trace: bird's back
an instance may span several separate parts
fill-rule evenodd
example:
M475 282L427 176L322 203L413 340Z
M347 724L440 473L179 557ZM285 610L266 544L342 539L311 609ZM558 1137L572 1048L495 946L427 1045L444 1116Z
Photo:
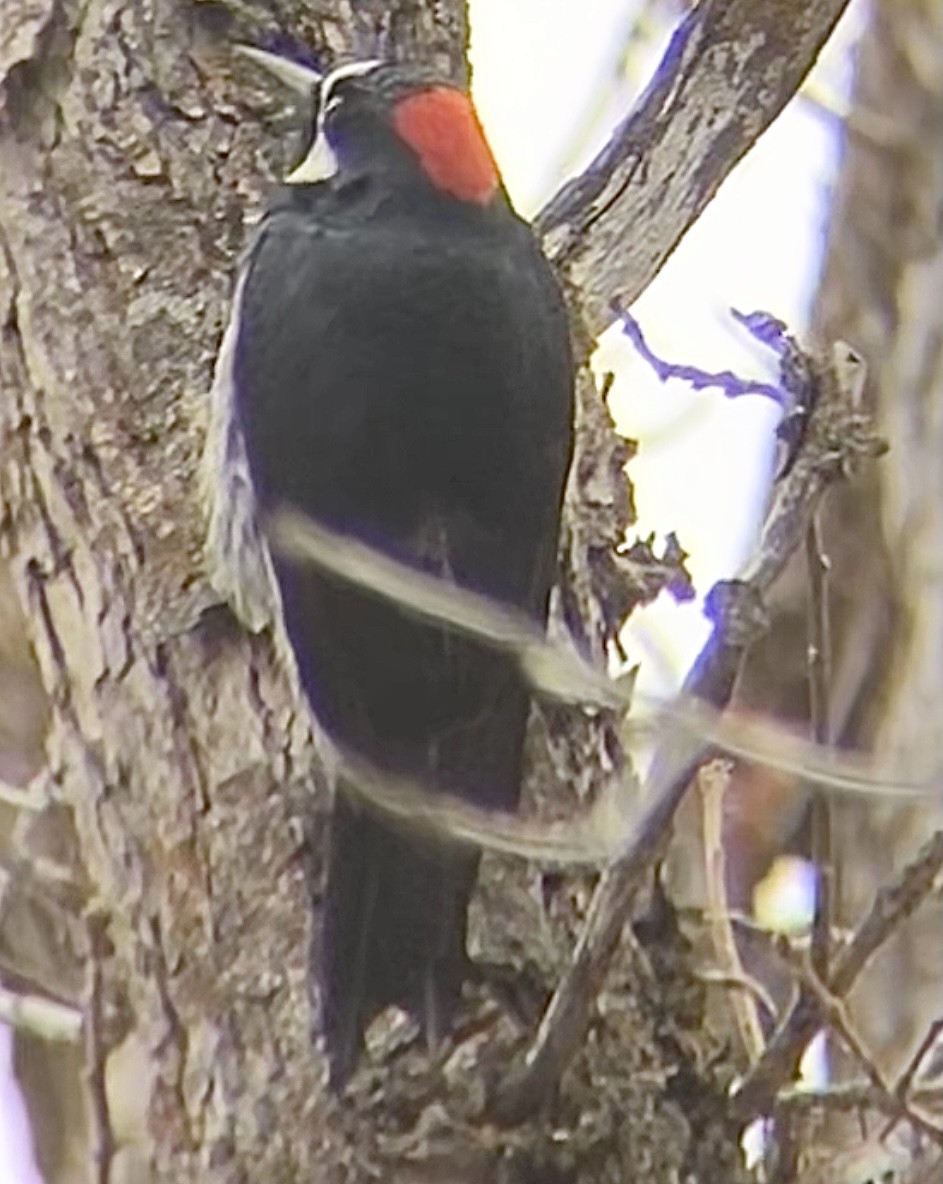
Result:
M362 211L288 191L262 228L246 276L236 374L254 478L263 505L283 501L414 564L518 607L543 620L554 569L562 485L569 456L571 397L566 321L558 290L528 228L505 207L496 220L476 211L430 221L422 209L401 209L391 200L377 210L365 194ZM301 661L301 677L321 720L340 742L382 766L420 777L428 769L424 747L486 708L504 661L400 614L388 605L300 570L282 568L286 622ZM451 790L488 801L490 790L452 777ZM499 785L493 793L503 806L513 805L512 789Z
M323 186L292 186L278 195L258 234L245 271L235 361L237 411L245 429L250 470L263 509L283 502L416 566L525 610L543 623L555 567L560 505L571 444L572 372L563 299L530 231L503 201L487 211L425 195L377 193L365 182L340 193ZM418 620L385 601L275 557L285 620L302 681L319 721L336 742L380 768L485 806L512 810L518 801L529 694L509 658ZM465 916L478 858L390 829L342 792L335 806L325 910L323 969L325 1030L337 1079L345 1077L371 1014L391 1001L411 1009L434 1036L445 1027L463 976Z

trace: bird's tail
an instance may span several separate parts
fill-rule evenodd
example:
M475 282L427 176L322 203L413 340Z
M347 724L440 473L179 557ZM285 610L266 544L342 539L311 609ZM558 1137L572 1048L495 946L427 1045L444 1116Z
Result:
M432 1043L447 1030L466 972L465 936L467 908L477 869L477 855L408 837L383 825L339 787L332 816L323 937L323 1017L332 1081L338 1088L346 1081L361 1047L364 1029L374 1015L387 1004L398 1004L414 1015Z

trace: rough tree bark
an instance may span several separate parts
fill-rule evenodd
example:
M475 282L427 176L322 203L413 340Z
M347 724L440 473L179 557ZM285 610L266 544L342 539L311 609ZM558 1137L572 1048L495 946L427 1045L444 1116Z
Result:
M247 636L211 597L202 575L202 519L196 477L212 364L246 216L267 189L276 102L219 50L221 39L294 40L330 56L351 52L431 58L460 77L466 73L467 17L462 0L187 3L183 0L1 0L0 12L0 479L3 488L0 701L7 720L15 700L29 725L1 734L4 778L29 792L1 821L13 834L0 949L5 967L83 1011L83 1056L44 1070L34 1049L21 1050L24 1079L59 1085L60 1110L31 1093L46 1177L52 1181L173 1179L209 1182L367 1179L381 1163L399 1179L526 1179L545 1170L576 1179L622 1179L630 1163L648 1179L737 1178L737 1128L723 1112L724 1064L706 1065L713 1046L671 926L663 936L662 999L635 989L638 951L627 953L617 1012L595 1036L605 1054L606 1092L584 1064L554 1115L506 1137L487 1129L473 1088L459 1117L423 1103L393 1115L376 1089L353 1114L326 1095L307 965L326 789L307 719L276 639ZM839 0L757 6L750 0L705 0L686 20L636 122L625 127L579 188L565 191L545 215L552 251L573 283L588 285L587 326L598 330L609 298L641 292L735 163L795 91L845 4ZM566 579L571 612L598 653L632 604L609 554L626 527L630 504L620 468L626 454L583 372L580 456L568 520ZM591 337L576 324L585 359ZM516 934L526 949L530 919Z

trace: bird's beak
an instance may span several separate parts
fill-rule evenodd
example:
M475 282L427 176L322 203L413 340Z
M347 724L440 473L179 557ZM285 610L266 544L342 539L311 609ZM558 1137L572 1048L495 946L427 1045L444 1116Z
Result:
M235 51L269 73L285 87L300 97L310 98L315 87L322 80L323 75L311 68L284 57L241 43L236 43L234 47Z

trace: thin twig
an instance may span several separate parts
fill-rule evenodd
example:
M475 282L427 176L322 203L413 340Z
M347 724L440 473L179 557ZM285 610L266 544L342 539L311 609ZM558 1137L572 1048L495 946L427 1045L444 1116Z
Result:
M926 1055L934 1045L943 1031L943 1016L931 1023L906 1067L901 1074L895 1086L895 1093L901 1096L906 1096L910 1090L922 1062Z
M813 951L805 958L796 955L786 947L780 946L777 951L795 976L802 991L817 1003L822 1021L842 1039L860 1064L872 1086L890 1093L890 1089L854 1027L843 999L833 994L819 977L812 962Z
M776 1111L789 1111L805 1113L820 1109L841 1113L849 1113L864 1109L874 1110L896 1118L899 1114L898 1101L885 1090L876 1088L870 1081L861 1080L838 1084L818 1090L811 1090L799 1087L791 1087L780 1092L776 1098ZM909 1096L911 1102L925 1106L943 1107L943 1084L917 1084Z
M919 906L933 890L937 878L943 871L943 833L943 829L930 837L914 858L891 882L879 888L870 907L847 946L837 955L827 986L832 995L840 998L847 994L869 961L890 936ZM794 1075L803 1051L821 1023L821 1015L816 999L801 994L773 1034L760 1061L746 1076L733 1096L738 1113L747 1121L769 1112L779 1091Z
M813 948L806 959L797 955L786 946L779 946L777 951L797 978L802 995L815 1001L826 1030L835 1033L850 1051L863 1070L872 1089L885 1097L883 1109L887 1112L893 1111L897 1120L906 1118L912 1126L939 1143L943 1138L942 1130L910 1106L902 1090L888 1085L853 1022L844 999L832 993L819 977L812 963ZM881 1137L882 1142L896 1124L893 1119Z
M768 1018L772 1021L776 1018L777 1008L771 994L762 983L744 972L738 975L729 973L712 968L696 971L696 977L708 986L715 986L734 992L742 992L750 996L754 1004L760 1004Z
M702 807L706 895L708 910L708 923L715 955L722 972L728 979L742 983L747 981L738 950L728 906L723 831L724 801L730 778L730 764L718 760L710 762L700 769L697 779ZM730 1000L738 1030L750 1065L759 1059L765 1043L754 994L750 991L739 990L731 993Z
M806 556L809 581L809 614L808 675L811 731L814 742L826 746L832 742L829 700L831 654L828 591L829 560L825 554L817 515L813 515L806 532ZM827 981L829 966L833 878L831 824L831 805L828 795L815 788L811 806L811 858L815 869L816 889L811 935L813 968L821 981Z
M943 1029L943 1018L939 1018L931 1023L910 1060L898 1079L893 1089L894 1097L900 1101L900 1112L891 1118L881 1133L881 1139L887 1138L900 1120L906 1116L913 1120L913 1105L916 1099L913 1083L923 1059L936 1042ZM937 1142L943 1142L940 1128L933 1126L932 1130Z
M85 1059L84 1075L91 1109L93 1152L96 1184L108 1184L115 1150L115 1141L111 1123L111 1113L108 1102L106 1077L108 1050L105 1034L104 964L109 957L110 943L107 932L108 920L104 912L90 911L86 919L89 946L86 964L85 1023L84 1029Z

